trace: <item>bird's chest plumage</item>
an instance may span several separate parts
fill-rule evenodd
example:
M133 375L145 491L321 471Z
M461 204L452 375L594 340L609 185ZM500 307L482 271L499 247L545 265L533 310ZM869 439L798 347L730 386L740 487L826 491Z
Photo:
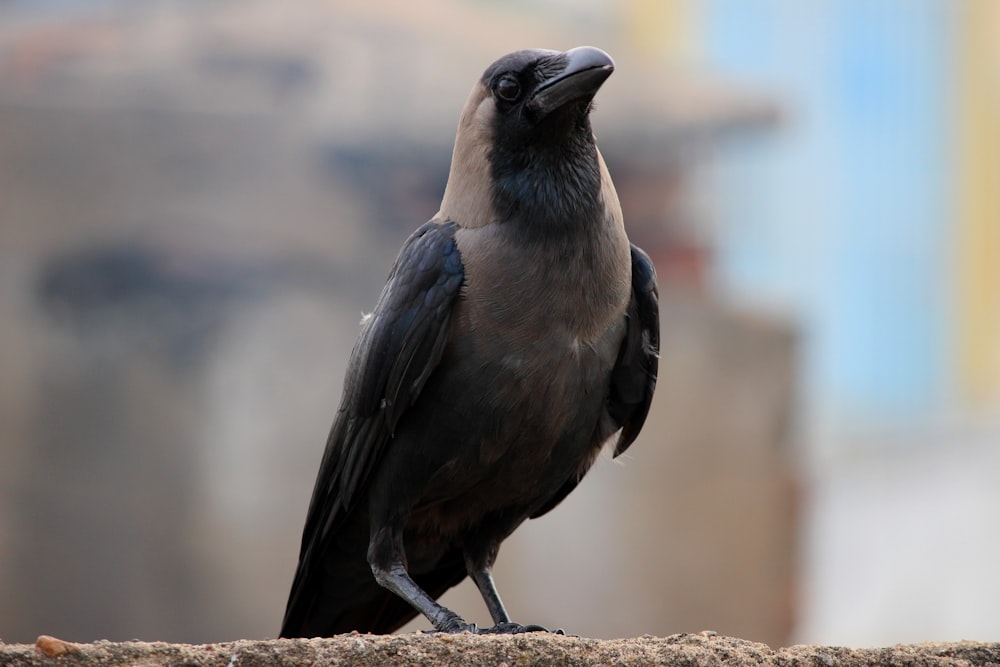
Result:
M454 338L453 351L463 365L481 369L489 390L502 407L518 407L521 415L542 409L541 404L567 406L578 392L595 391L612 367L624 328L624 315L630 295L630 264L627 241L617 244L617 230L612 224L571 239L551 239L546 243L531 244L510 242L500 224L480 233L492 235L459 246L463 254L476 255L466 274L466 284L455 311L455 328L463 334ZM551 418L547 420L555 430L562 420Z
M488 261L467 262L467 289L456 308L453 327L462 333L451 341L427 394L441 423L461 425L438 435L450 441L449 456L427 488L427 501L451 505L447 511L433 512L434 521L447 520L451 526L440 526L443 533L462 529L485 511L508 506L528 507L540 503L597 453L595 435L625 327L625 312L630 294L630 269L627 241L621 254L613 239L600 238L606 252L596 255L587 247L524 248L511 244L469 244L463 252L492 252Z
M433 547L441 538L459 540L493 514L509 512L526 518L579 470L588 468L601 443L594 438L606 394L609 374L614 362L610 342L621 334L610 330L596 349L555 337L495 354L473 354L464 358L469 362L453 366L444 379L438 415L448 420L447 433L440 434L449 442L447 456L428 483L409 523L415 537L414 557L420 552L416 545L427 539Z
M477 344L489 346L491 354L501 349L515 357L529 358L533 353L561 355L565 350L574 351L580 346L597 346L623 317L630 295L630 258L628 241L620 224L609 218L571 235L554 235L530 239L520 238L514 223L497 224L482 228L460 230L457 235L458 246L466 268L465 284L454 315L457 330L470 333Z

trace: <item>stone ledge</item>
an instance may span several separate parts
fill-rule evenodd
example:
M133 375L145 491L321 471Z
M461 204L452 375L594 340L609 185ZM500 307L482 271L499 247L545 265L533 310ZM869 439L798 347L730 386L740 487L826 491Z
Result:
M200 645L176 644L157 642L117 642L101 641L81 645L42 635L36 644L0 644L0 665L13 667L72 666L98 667L128 665L186 667L289 667L301 665L358 666L409 665L477 665L513 667L517 665L671 665L689 667L771 665L776 667L929 666L967 666L1000 667L1000 643L967 642L918 644L869 649L801 645L774 650L762 644L705 633L658 638L649 636L629 639L602 640L543 634L496 636L410 634L383 636L352 634L326 639L286 640L250 640Z

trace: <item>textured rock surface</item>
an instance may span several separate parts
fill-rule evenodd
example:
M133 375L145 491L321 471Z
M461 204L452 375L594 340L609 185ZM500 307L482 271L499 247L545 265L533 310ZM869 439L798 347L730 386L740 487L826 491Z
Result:
M648 636L630 639L600 640L543 634L512 636L435 635L419 634L380 636L350 634L329 639L249 641L199 645L135 642L97 642L90 644L72 644L50 637L40 637L36 644L0 645L0 665L13 667L70 666L102 667L115 665L170 666L265 667L302 665L357 666L408 665L480 665L513 667L517 665L669 665L699 667L756 665L833 667L838 666L1000 666L1000 643L963 642L955 643L931 643L868 649L799 645L775 650L758 643L706 633L659 638Z

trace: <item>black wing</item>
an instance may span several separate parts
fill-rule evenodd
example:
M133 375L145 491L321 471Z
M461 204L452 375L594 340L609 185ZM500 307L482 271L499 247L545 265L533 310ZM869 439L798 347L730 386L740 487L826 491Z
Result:
M376 464L401 415L413 403L440 360L447 340L452 307L464 279L464 269L455 240L456 224L428 222L413 233L405 243L372 314L366 319L349 361L340 408L329 435L307 515L297 569L285 613L281 636L297 636L305 632L318 592L326 587L321 579L326 576L322 562L329 538L343 521Z
M636 438L643 425L649 410L656 382L659 356L659 320L658 291L655 269L647 254L631 243L632 275L632 296L626 312L626 330L611 377L609 396L605 408L615 428L621 429L614 453L615 458L626 450ZM582 473L570 478L541 508L531 515L532 519L542 516L558 505L579 483Z
M615 424L621 425L621 431L614 452L615 457L624 452L638 436L648 414L656 384L659 356L659 318L658 289L655 269L648 255L635 245L631 243L632 275L632 297L628 308L626 332L611 379L611 390L607 409Z

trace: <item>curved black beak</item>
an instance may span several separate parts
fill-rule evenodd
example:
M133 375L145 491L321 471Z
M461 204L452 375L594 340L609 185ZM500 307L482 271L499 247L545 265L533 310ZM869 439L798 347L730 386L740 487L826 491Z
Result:
M574 48L559 55L566 60L566 65L561 71L542 83L526 105L529 110L544 116L570 102L582 100L590 101L603 83L614 70L614 63L611 57L604 51L594 47L585 46Z

